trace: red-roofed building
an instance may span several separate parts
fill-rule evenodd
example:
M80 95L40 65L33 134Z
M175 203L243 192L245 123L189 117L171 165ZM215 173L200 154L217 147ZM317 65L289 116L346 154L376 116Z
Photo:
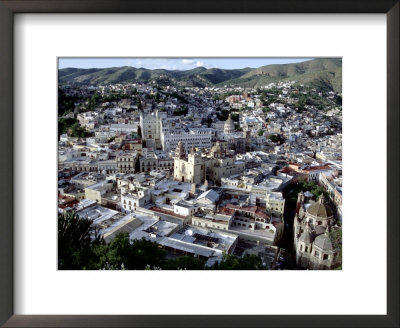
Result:
M290 163L289 166L284 168L279 172L291 174L291 172L294 172L305 177L308 181L313 181L318 182L319 176L320 173L325 172L331 171L335 171L335 169L328 165L317 165L313 166L295 163ZM300 177L296 175L297 179Z
M67 211L73 209L79 202L80 201L74 198L75 197L67 196L59 194L58 197L58 204L59 210L63 211Z
M271 220L265 211L265 210L258 206L243 205L227 204L225 207L220 209L219 212L220 214L229 215L233 215L232 226L244 227L252 230L271 230L275 231L275 227L271 224Z

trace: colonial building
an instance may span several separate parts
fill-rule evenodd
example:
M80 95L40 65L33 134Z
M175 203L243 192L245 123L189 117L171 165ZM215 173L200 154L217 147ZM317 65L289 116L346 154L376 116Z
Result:
M147 113L140 113L140 126L141 130L142 138L146 143L146 147L151 147L155 149L161 149L161 143L160 139L161 133L161 119L167 117L167 113L165 112L156 111L151 113L145 114Z
M266 197L266 208L269 212L269 213L281 216L283 216L285 203L285 199L284 198L280 192L267 192Z
M227 153L220 145L218 141L211 149L208 153L202 153L193 147L191 148L190 152L187 156L182 142L180 141L177 146L174 161L174 179L178 181L200 184L204 183L206 180L215 184L219 184L221 182L221 178L236 174L243 171L245 167L245 163L241 161L236 161L236 156L232 153Z
M170 157L166 154L160 151L155 151L150 148L144 148L142 155L139 160L140 164L140 172L149 172L153 170L169 170L173 168L174 161L172 157Z
M182 142L185 151L190 151L191 147L200 148L210 148L212 144L213 130L209 128L191 128L186 130L177 128L171 131L163 128L161 136L161 144L163 151L167 152L176 148L179 142Z
M325 204L323 194L318 201L311 204L305 204L303 192L299 192L294 223L294 244L296 252L296 262L299 267L317 270L330 269L334 268L341 260L338 255L338 249L335 249L330 238L330 232L334 230L341 229L334 224L334 220L331 208Z
M130 152L128 153L122 153L120 154L116 157L117 167L118 172L123 173L134 173L136 169L136 164L138 161L138 157L136 152Z

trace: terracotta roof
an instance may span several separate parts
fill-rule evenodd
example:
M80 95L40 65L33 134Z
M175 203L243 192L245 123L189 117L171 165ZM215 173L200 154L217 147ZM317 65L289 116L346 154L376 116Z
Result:
M244 206L240 207L240 205L231 204L227 204L229 205L226 205L225 209L236 211L236 210L240 210L248 212L251 212L255 214L255 217L259 218L263 218L265 219L269 218L267 214L260 207L256 206Z
M60 203L58 207L62 209L68 208L72 208L77 204L79 203L79 200L74 199L74 200L67 203L61 204Z
M219 213L227 215L232 215L236 212L235 211L234 209L230 209L225 207L226 208L221 208L219 211Z
M155 212L157 212L162 213L168 215L176 217L183 219L185 219L185 216L180 215L173 213L175 212L164 210L156 207L152 207L148 209Z
M314 166L305 168L303 171L308 171L323 170L330 169L331 167L326 165L324 166Z

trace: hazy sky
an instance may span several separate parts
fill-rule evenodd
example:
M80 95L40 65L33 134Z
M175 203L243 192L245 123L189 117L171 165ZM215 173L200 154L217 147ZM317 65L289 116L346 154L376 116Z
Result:
M247 67L256 68L264 65L293 63L300 62L312 59L313 58L191 58L180 58L59 58L59 68L65 68L69 67L80 68L101 68L127 66L140 67L151 69L161 68L171 70L186 70L201 66L208 68L213 68L234 69Z

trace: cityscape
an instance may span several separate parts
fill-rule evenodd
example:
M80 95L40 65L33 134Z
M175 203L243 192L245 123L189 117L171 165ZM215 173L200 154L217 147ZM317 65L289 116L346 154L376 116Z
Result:
M342 58L59 58L58 77L58 270L342 270Z

